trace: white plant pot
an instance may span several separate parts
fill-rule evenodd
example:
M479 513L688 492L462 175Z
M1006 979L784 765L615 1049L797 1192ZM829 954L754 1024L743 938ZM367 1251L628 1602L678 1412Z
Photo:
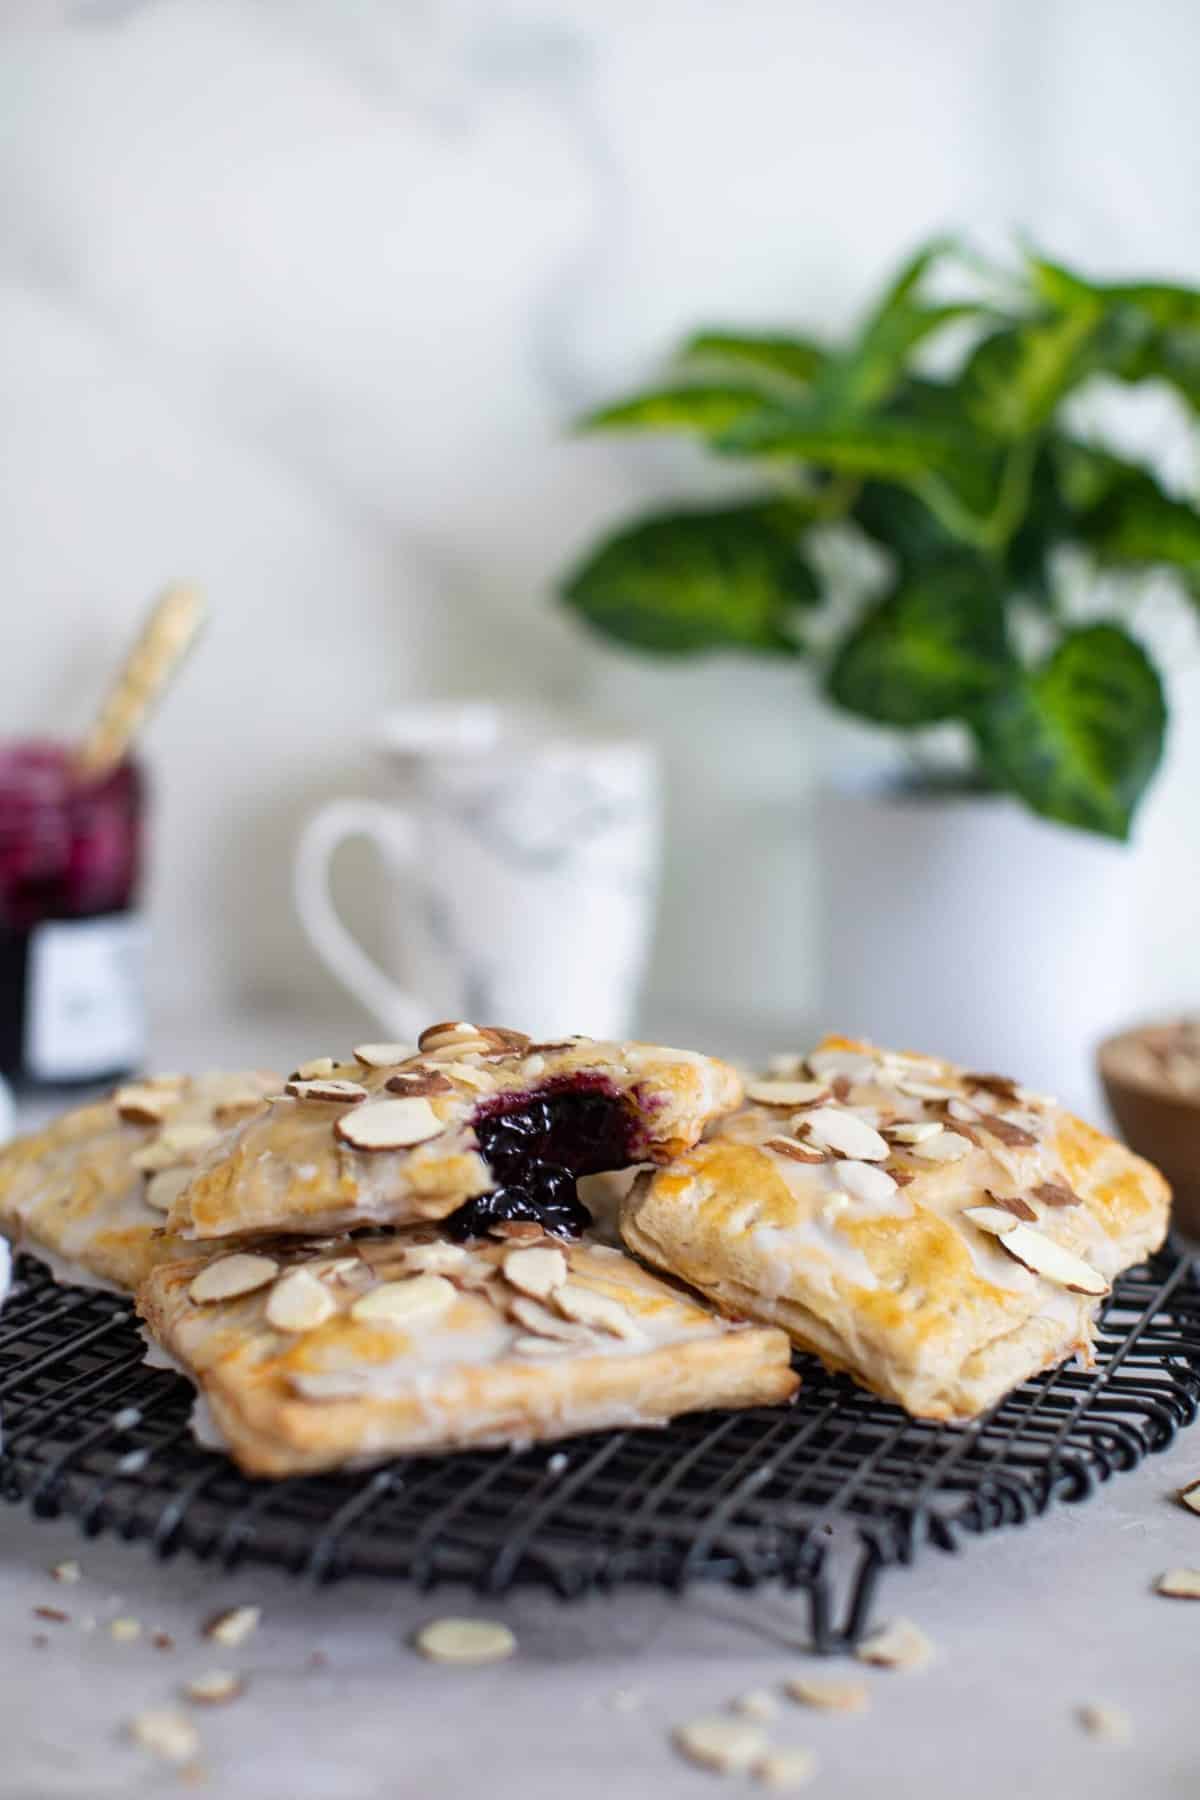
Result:
M1007 1073L1094 1114L1100 1111L1091 1055L1099 1038L1137 1011L1133 855L1128 847L1038 819L1007 798L871 791L823 791L817 804L822 940L820 987L822 1024L887 1044L947 1055L972 1067Z

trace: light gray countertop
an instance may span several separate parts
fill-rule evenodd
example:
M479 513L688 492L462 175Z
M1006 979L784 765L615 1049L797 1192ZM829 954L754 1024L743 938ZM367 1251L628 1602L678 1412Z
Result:
M449 1588L420 1596L401 1586L355 1580L317 1590L269 1569L217 1572L185 1556L159 1565L143 1545L83 1539L71 1521L38 1522L11 1506L0 1510L0 1695L0 1797L6 1800L104 1800L108 1796L210 1791L226 1800L385 1800L487 1795L489 1800L589 1800L618 1793L667 1800L722 1790L719 1778L685 1764L669 1744L670 1728L816 1664L804 1651L804 1601L775 1591L748 1594L707 1587L677 1598L634 1590L567 1606L533 1589L488 1602ZM1194 1697L1200 1605L1154 1595L1153 1579L1171 1565L1200 1565L1200 1520L1173 1500L1179 1485L1200 1475L1200 1429L1082 1505L976 1542L956 1557L929 1550L915 1568L886 1575L877 1613L913 1617L937 1643L937 1662L920 1675L857 1669L870 1685L871 1711L859 1716L820 1715L783 1700L771 1739L814 1749L822 1765L808 1792L857 1800L883 1793L980 1800L1088 1795L1089 1800L1192 1800L1200 1780L1200 1711ZM147 1708L172 1703L180 1680L217 1665L246 1672L248 1691L227 1707L197 1708L203 1786L127 1742L126 1721ZM451 1612L505 1619L517 1632L518 1655L488 1669L453 1669L425 1662L409 1646L416 1626ZM223 1650L199 1636L199 1624L222 1605L261 1604L262 1626L239 1650ZM1118 1705L1133 1718L1129 1746L1102 1745L1082 1731L1076 1709L1091 1702ZM195 1036L162 1045L175 1062L230 1061L229 1033L218 1057ZM260 1058L297 1053L295 1029L273 1027L266 1041L238 1046ZM78 1558L84 1575L74 1586L53 1582L48 1567L61 1557ZM137 1642L114 1643L107 1626L118 1615L143 1622ZM67 1623L38 1620L36 1605L67 1609ZM726 1792L764 1792L745 1777L730 1777ZM155 1649L154 1631L170 1633L174 1649Z

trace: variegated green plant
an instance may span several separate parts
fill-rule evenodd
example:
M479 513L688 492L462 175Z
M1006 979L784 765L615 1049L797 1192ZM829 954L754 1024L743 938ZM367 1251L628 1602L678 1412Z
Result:
M563 581L562 600L598 633L664 656L730 649L817 660L826 696L852 715L906 732L958 721L972 750L971 781L1011 792L1043 816L1123 839L1162 753L1167 713L1159 673L1120 609L1121 579L1167 568L1200 607L1200 509L1165 488L1155 473L1080 432L1070 402L1093 376L1165 383L1200 413L1200 291L1159 282L1098 284L1032 254L1014 272L976 274L970 296L946 301L930 293L950 268L967 269L952 244L926 246L903 270L857 332L842 346L797 336L705 331L685 343L665 384L595 412L582 423L590 431L684 432L755 473L763 492L706 509L676 509L641 518L603 541ZM832 526L864 537L887 554L888 579L833 636L816 627L830 600L811 546ZM1067 546L1084 567L1104 572L1109 617L1083 619L1063 599L1060 574ZM929 373L929 350L951 350L949 369Z

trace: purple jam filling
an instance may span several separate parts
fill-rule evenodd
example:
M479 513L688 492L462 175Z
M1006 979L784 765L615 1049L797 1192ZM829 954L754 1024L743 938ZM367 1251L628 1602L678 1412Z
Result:
M444 1222L452 1237L460 1240L482 1235L498 1221L528 1221L558 1235L579 1236L593 1221L577 1194L578 1177L623 1168L639 1157L637 1119L602 1077L566 1077L516 1102L508 1095L476 1116L475 1131L481 1152L498 1181L496 1188L463 1204Z

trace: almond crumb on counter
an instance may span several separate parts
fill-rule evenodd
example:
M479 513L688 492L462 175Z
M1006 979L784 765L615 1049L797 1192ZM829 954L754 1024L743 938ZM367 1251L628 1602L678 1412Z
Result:
M676 1728L673 1734L673 1743L683 1756L697 1765L723 1773L745 1773L767 1754L766 1734L755 1724L719 1716L704 1716Z
M786 1691L791 1698L801 1703L831 1712L856 1713L866 1711L869 1704L869 1692L865 1682L845 1679L828 1679L800 1676L790 1679L786 1684Z
M172 1650L175 1646L174 1640L167 1632L159 1630L152 1635L151 1642L154 1648L161 1650Z
M109 1627L110 1637L117 1642L132 1642L140 1638L142 1631L142 1626L139 1620L129 1617L118 1617L111 1621Z
M1200 1568L1179 1567L1167 1571L1159 1577L1155 1585L1155 1591L1163 1596L1193 1599L1200 1599Z
M925 1669L933 1659L934 1647L927 1635L912 1621L901 1617L867 1635L857 1648L856 1655L859 1660L877 1666L906 1671L915 1671Z
M513 1632L504 1624L493 1621L458 1618L445 1618L429 1622L418 1632L414 1641L418 1651L429 1660L463 1666L478 1665L504 1660L516 1652L517 1642Z
M240 1605L225 1610L211 1617L202 1628L202 1635L228 1647L238 1647L257 1629L261 1618L261 1608L254 1605Z
M1200 1480L1195 1480L1179 1490L1177 1497L1183 1506L1194 1513L1200 1514Z
M67 1623L71 1617L69 1613L59 1608L46 1605L37 1605L32 1609L34 1616L47 1621L57 1623Z
M769 1690L761 1689L749 1691L737 1697L731 1704L732 1710L741 1716L763 1722L774 1719L778 1712L778 1700Z
M769 1751L754 1764L753 1773L761 1784L776 1791L796 1790L808 1784L817 1772L818 1762L813 1752L800 1748Z
M1109 1705L1092 1703L1080 1707L1078 1711L1079 1722L1087 1733L1098 1740L1113 1744L1128 1744L1132 1737L1132 1723L1128 1714L1121 1708Z
M51 1565L50 1572L53 1579L61 1583L72 1584L80 1580L82 1572L80 1564L75 1559L66 1559Z
M246 1680L231 1670L213 1669L204 1672L185 1683L183 1689L184 1696L197 1704L212 1705L225 1704L240 1696L245 1691Z
M130 1722L129 1733L137 1745L166 1761L177 1763L187 1762L197 1754L199 1747L199 1736L193 1723L183 1712L173 1708L152 1708L138 1715Z

